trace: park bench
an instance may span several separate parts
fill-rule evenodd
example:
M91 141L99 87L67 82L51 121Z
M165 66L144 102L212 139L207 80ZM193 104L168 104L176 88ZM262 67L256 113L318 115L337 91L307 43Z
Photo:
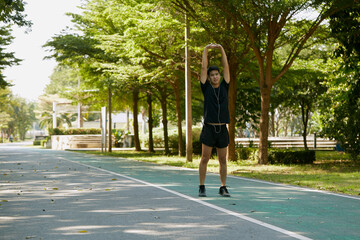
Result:
M36 137L35 135L34 141L46 140L45 139L49 136L44 135L46 136L42 135L37 135Z
M282 148L286 149L291 148L304 148L304 144L303 139L302 137L269 137L268 140L270 142L270 146L274 148ZM308 138L307 136L307 146L309 149L326 150L334 150L336 147L337 141L321 138L316 138L316 143L313 136L309 136ZM257 138L236 138L235 140L236 146L241 147L239 146L248 147L252 144L252 146L257 147L259 146L259 139Z

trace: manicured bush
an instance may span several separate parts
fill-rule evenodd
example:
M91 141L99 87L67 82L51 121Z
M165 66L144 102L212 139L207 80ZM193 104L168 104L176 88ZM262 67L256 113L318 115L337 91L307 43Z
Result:
M34 146L39 145L41 145L41 140L34 140L33 143Z
M91 134L101 134L101 129L92 128L90 129L86 129L82 128L78 129L67 129L53 128L55 129L50 129L49 134L52 135L74 135Z
M315 151L307 150L309 151L302 151L282 150L276 150L274 149L269 151L268 157L270 165L271 164L312 164L315 160Z

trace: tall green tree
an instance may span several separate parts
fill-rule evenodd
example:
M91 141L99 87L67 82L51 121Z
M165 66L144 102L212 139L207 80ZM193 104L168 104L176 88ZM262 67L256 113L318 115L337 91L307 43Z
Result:
M1 23L0 30L0 88L4 88L10 85L6 80L5 82L5 77L3 73L4 68L15 65L19 64L20 59L16 58L13 52L6 52L4 48L12 42L13 38L11 35L11 31L10 26L15 25L22 27L26 27L25 26L29 27L33 24L30 21L26 20L26 14L24 14L24 6L27 4L22 0L2 0L0 3L0 25Z
M9 108L11 100L11 90L7 87L6 87L3 89L0 88L0 103L1 101L0 108L0 142L3 142L3 138L4 138L8 131L9 122L11 122L11 120L9 112Z
M19 64L21 60L15 57L15 56L14 52L6 52L5 47L11 44L12 40L15 38L11 36L11 31L10 26L0 26L0 89L4 89L6 86L10 86L11 84L5 80L5 76L3 74L4 68Z
M14 133L19 136L20 141L21 140L25 140L25 136L27 131L31 128L34 121L36 120L34 111L35 107L35 103L28 103L25 99L18 97L13 97L10 104L9 113L11 120L12 121L8 124L14 128Z
M321 59L316 61L304 60L306 61L297 61L293 69L290 69L284 77L278 81L278 83L274 92L274 96L278 99L282 100L280 104L283 106L292 108L294 113L300 113L302 122L302 133L305 149L308 149L307 142L307 137L309 130L309 122L311 118L311 114L316 111L319 99L326 91L326 87L324 84L325 75L321 70L322 65L325 63Z
M321 131L322 135L338 141L339 143L345 151L350 153L353 159L356 160L360 153L360 107L360 83L359 76L353 71L339 71L338 67L332 67L331 71L329 71L329 77L331 81L327 82L328 91L326 93L323 99L322 107L320 111L320 118L323 126ZM340 60L337 59L332 62L337 62Z
M351 153L353 159L357 159L360 153L360 120L360 68L359 64L360 56L360 40L359 36L360 28L360 3L357 3L354 7L342 10L331 16L330 21L330 28L332 32L332 36L338 41L338 46L334 55L340 59L339 69L332 69L332 75L333 81L328 82L329 88L324 103L324 107L321 118L324 126L322 132L325 136L336 139L347 152Z

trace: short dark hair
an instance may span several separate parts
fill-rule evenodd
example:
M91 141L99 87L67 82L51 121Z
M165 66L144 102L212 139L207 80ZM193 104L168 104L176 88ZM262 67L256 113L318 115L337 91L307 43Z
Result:
M207 71L207 74L210 75L210 72L214 70L216 70L220 73L219 67L218 67L214 65L212 66L210 66Z

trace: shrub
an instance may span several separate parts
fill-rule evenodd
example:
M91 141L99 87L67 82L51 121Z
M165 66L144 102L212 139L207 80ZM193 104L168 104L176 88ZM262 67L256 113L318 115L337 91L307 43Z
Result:
M33 143L34 146L39 145L41 145L41 140L34 140Z
M49 134L52 135L74 135L91 134L101 134L101 129L94 128L84 129L83 128L77 129L67 129L53 128L55 129L50 129Z
M315 160L315 151L307 150L309 151L301 151L281 150L270 150L269 153L268 157L270 165L271 164L312 164Z
M40 140L41 142L41 146L45 147L45 145L47 141L46 139L44 140Z
M258 158L258 148L248 148L240 147L236 149L236 154L238 159L241 160L249 160L256 161Z

